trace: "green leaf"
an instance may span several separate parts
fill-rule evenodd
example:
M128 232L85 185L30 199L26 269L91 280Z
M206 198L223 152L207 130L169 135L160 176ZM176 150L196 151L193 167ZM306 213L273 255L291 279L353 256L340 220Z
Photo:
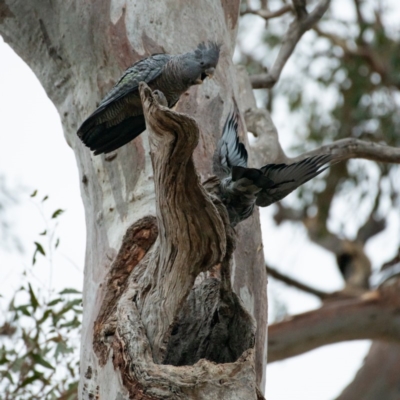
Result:
M32 261L32 265L35 265L36 261L36 256L38 252L44 256L45 256L45 252L43 247L40 243L36 242L33 243L36 245L36 248L34 252Z
M31 304L34 310L36 310L39 305L37 298L34 293L30 283L28 284L29 288L29 292L30 296Z
M43 232L39 234L39 235L43 236L47 234L47 230L44 230Z
M23 306L19 306L15 308L15 311L21 311L25 316L29 316L30 318L31 314L28 310L28 306L30 305L21 305Z
M53 213L51 218L54 218L52 219L56 218L63 213L64 213L64 210L60 209L58 209Z
M81 306L82 304L82 299L80 298L76 299L75 299L68 302L66 304L69 308L69 306L73 307L79 305L77 306Z
M14 384L13 378L12 377L9 371L3 371L2 370L1 375L6 378L13 384Z
M20 372L23 364L24 364L25 358L23 357L19 357L15 359L11 365L11 370L14 372Z
M31 383L42 378L43 374L39 373L38 371L34 371L34 373L33 375L29 377L24 380L23 381L20 386L21 388L26 386Z
M49 307L51 307L57 304L63 300L60 298L56 298L58 299L55 299L51 301L46 305Z
M65 355L63 354L73 353L73 349L67 346L67 344L63 341L62 341L57 344L54 356L57 359L59 355Z
M3 365L9 362L10 361L7 357L6 354L3 354L1 358L0 359L0 365Z
M74 307L74 306L81 305L82 301L80 298L79 299L71 300L73 301L68 301L65 305L56 315L59 316L66 313L68 311Z
M31 356L35 363L40 365L46 368L54 370L56 369L47 361L41 356L38 354L32 354Z
M48 198L47 194L42 200L42 202L46 201Z
M59 322L65 318L64 314L73 309L73 307L78 306L76 305L81 305L82 301L83 300L79 298L71 301L68 301L62 309L56 313L53 313L53 323L56 327L57 326Z
M71 288L67 288L58 293L61 295L68 294L81 294L81 292L76 290L76 289Z
M36 249L33 255L32 261L32 265L35 265L36 261L36 259L37 249Z
M46 254L44 250L43 247L40 243L36 242L33 243L37 246L36 247L37 252L41 253L44 257Z
M76 328L80 326L81 324L79 320L75 316L73 320L70 321L63 324L60 324L59 328L70 328L68 327Z
M37 319L37 324L40 325L49 317L52 312L53 311L49 309L45 311L42 317L38 321Z
M55 244L55 248L57 248L59 246L60 240L58 237Z
M36 196L38 192L37 190L33 190L35 191L30 195L31 198L32 196L32 198Z

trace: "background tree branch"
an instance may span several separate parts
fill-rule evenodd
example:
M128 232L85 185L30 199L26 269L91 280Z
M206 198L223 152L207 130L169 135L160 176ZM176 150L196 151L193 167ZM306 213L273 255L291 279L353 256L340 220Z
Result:
M400 334L400 318L398 311L400 304L397 292L399 288L399 280L396 283L383 287L378 291L367 293L359 298L328 303L319 309L290 317L285 321L274 324L269 327L268 362L273 362L297 355L324 345L350 340L370 339L399 342Z
M312 26L320 20L330 5L330 0L321 0L315 7L311 13L307 13L305 1L301 1L295 0L293 3L296 15L296 19L291 23L282 41L282 44L277 57L272 67L268 73L253 75L250 78L253 89L269 88L273 87L279 79L281 73L286 63L290 57L303 34L308 30L312 28Z
M335 294L325 292L311 287L292 278L286 275L267 265L266 268L268 275L288 285L296 288L306 293L311 294L316 296L322 300L332 297Z
M245 10L241 12L241 16L249 14L256 15L261 17L266 20L272 19L283 15L284 14L293 10L292 6L288 4L283 6L279 9L275 11L269 11L265 9L262 8L258 10L253 10L248 8Z
M308 157L314 156L320 154L333 154L338 160L342 161L354 158L361 158L379 162L390 163L400 163L400 148L385 145L353 138L345 138L320 147L314 150L304 153L299 156L290 159L292 162L296 162Z

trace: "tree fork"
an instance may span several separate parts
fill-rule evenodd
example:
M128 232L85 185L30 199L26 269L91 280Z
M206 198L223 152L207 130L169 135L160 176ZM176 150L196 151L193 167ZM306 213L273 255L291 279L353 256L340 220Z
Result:
M263 399L257 388L255 368L255 321L232 290L230 274L231 260L235 245L235 233L230 226L226 210L220 201L207 193L201 184L193 162L192 154L198 142L199 130L195 121L186 115L175 112L159 104L159 97L143 82L140 89L149 137L157 202L156 217L146 217L133 224L125 234L122 245L108 275L104 299L95 325L93 343L101 366L106 367L112 349L113 367L120 370L124 385L132 399L211 399ZM195 280L200 273L205 273L216 265L220 265L221 280L202 274L202 279Z

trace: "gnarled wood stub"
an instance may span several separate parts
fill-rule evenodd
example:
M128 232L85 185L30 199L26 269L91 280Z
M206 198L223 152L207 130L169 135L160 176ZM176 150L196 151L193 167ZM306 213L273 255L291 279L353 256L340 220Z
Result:
M94 341L97 355L103 366L107 363L111 348L114 367L118 369L131 398L240 399L257 399L254 349L255 339L255 323L231 288L230 268L235 238L225 209L218 199L210 196L203 187L194 166L192 154L199 140L199 130L196 122L191 118L160 105L148 86L142 82L141 94L151 146L157 204L156 210L157 222L151 216L138 221L128 230L119 253L111 268L100 314L95 326ZM221 280L210 277L193 287L199 273L208 271L217 264L221 264Z

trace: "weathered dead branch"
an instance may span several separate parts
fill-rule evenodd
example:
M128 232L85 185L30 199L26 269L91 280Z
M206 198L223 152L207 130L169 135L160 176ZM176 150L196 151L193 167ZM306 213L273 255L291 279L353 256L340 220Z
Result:
M255 368L255 322L232 290L230 275L231 258L234 250L234 233L230 226L226 210L218 199L209 196L201 185L193 163L192 154L200 135L196 122L188 116L172 111L158 103L157 98L146 84L141 84L140 90L149 134L157 204L157 230L154 218L136 222L126 234L120 251L110 271L105 297L96 325L94 339L96 352L102 366L108 361L109 350L113 348L113 366L120 370L124 384L133 398L207 399L211 398L232 399L262 398L257 391ZM221 263L221 280L207 279L197 286L193 287L197 275L208 270Z
M268 275L288 285L298 289L306 293L311 294L321 299L321 300L329 298L334 296L335 294L322 291L309 286L290 277L267 265L266 268Z

